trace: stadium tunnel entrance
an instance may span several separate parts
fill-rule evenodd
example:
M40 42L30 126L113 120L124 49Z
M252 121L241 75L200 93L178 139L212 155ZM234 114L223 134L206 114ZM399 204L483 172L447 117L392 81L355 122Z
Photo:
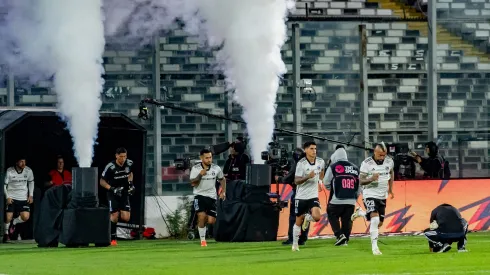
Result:
M31 216L28 222L21 224L19 231L22 239L32 239L35 225L39 214L36 210L36 205L40 200L45 190L45 183L49 181L48 171L56 168L56 156L63 155L65 163L65 168L71 172L71 168L79 166L74 156L72 138L64 122L60 119L55 111L34 111L26 110L14 110L0 111L0 174L1 178L0 191L1 196L0 211L0 219L4 224L5 204L3 188L5 173L8 167L15 165L16 159L20 156L26 157L26 165L33 170L35 183L34 202L31 208ZM94 155L92 167L98 167L99 179L107 163L115 159L115 150L119 147L125 147L128 151L128 158L134 161L134 183L136 187L135 194L130 198L132 207L131 214L130 227L136 226L140 228L144 224L145 154L146 130L126 116L119 113L101 113L98 128L98 135L94 149ZM108 206L106 191L99 185L99 206Z

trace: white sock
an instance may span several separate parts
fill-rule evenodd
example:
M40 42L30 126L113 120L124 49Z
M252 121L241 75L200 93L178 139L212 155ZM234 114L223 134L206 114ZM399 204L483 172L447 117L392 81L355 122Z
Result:
M199 234L201 242L202 241L206 240L205 239L206 233L206 229L208 228L204 227L202 228L198 227Z
M298 245L299 237L299 236L301 232L301 227L296 225L297 224L294 224L293 229L293 245L297 246Z
M366 212L364 210L360 209L359 209L358 213L360 217L365 217L366 216Z
M8 228L9 230L10 223L5 223L5 230L4 228L5 233L8 233Z
M370 233L372 245L372 248L373 250L378 249L377 240L378 242L378 236L379 230L378 232L378 227L380 220L378 216L374 217L372 217L370 223Z
M24 222L21 218L20 216L18 217L17 218L13 220L13 225L19 224Z
M306 214L305 217L306 220L310 222L313 222L314 221L313 217L309 214Z

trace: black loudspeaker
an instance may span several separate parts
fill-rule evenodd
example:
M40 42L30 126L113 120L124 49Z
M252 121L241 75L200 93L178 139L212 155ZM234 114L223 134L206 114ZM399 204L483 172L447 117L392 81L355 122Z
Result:
M110 215L109 208L98 208L98 169L89 167L91 168L72 168L73 181L72 185L73 189L71 193L71 200L68 204L67 209L64 210L62 230L60 238L60 242L68 247L86 246L92 242L97 246L106 246L110 245Z
M248 185L259 186L270 186L271 182L271 179L272 169L269 165L265 164L249 164L246 168L246 184Z

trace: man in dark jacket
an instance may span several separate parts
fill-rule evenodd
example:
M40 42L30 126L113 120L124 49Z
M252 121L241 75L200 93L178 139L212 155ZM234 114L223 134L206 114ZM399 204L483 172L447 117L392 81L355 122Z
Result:
M425 144L425 152L428 156L428 158L422 157L413 152L411 154L424 171L426 177L433 179L449 179L451 175L449 168L446 161L439 153L438 147L435 142L429 142Z
M324 181L325 186L330 192L327 210L328 220L337 239L335 243L336 246L347 245L352 228L352 222L351 217L354 212L357 199L360 193L359 176L359 168L355 165L348 161L346 150L342 147L337 147L338 149L331 155L331 165L328 166L325 176Z
M276 176L275 180L280 183L288 184L292 186L292 194L290 200L290 211L288 233L288 240L284 241L282 245L291 245L293 242L293 227L295 223L296 219L296 215L294 211L295 210L294 205L296 190L296 186L294 183L296 167L297 163L300 159L304 157L304 151L300 148L296 148L293 153L293 161L290 169L287 175L283 177ZM303 245L306 243L308 236L309 228L308 226L307 230L302 231L299 238L298 243L299 245Z
M466 247L467 238L466 237L468 226L467 222L461 216L460 212L454 207L448 204L441 204L432 211L430 219L430 227L423 232L429 243L429 247L431 252L443 253L449 251L453 242L457 242L458 252L467 252Z
M251 163L250 158L245 152L245 144L242 142L233 142L230 147L230 154L223 168L223 171L227 181L240 180L246 180L246 165Z

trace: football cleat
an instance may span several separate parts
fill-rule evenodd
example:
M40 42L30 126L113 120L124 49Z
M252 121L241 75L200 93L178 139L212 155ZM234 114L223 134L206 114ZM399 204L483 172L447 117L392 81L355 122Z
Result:
M352 213L351 220L353 221L359 217L364 216L365 214L365 212L359 207L358 206L353 214Z
M111 246L117 246L117 241L116 240L112 240L111 242Z
M202 240L201 243L201 247L207 247L207 243L206 240Z
M310 214L306 214L304 218L303 224L302 225L302 229L303 231L307 231L308 227L310 222L308 217L309 215Z
M379 248L376 248L372 250L373 255L382 255L381 250L380 252Z
M293 245L292 247L292 251L299 251L299 249L298 245Z

